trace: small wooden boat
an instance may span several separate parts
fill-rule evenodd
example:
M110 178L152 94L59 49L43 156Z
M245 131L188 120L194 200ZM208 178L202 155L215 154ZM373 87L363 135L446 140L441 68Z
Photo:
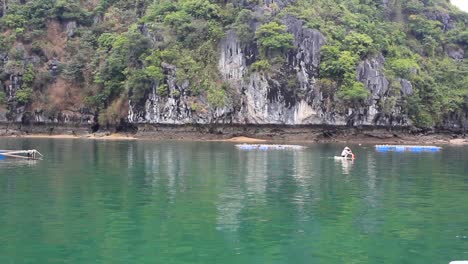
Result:
M42 160L43 155L38 151L34 149L32 150L0 150L0 160L5 158L6 157L12 158L16 158L32 160Z

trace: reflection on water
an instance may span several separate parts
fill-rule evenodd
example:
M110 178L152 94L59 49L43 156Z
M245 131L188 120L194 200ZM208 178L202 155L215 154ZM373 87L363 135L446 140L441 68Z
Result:
M152 263L156 262L185 263L308 263L313 262L332 263L352 261L363 263L447 263L451 260L467 258L468 240L456 237L468 233L468 204L461 202L468 198L467 148L449 148L439 153L375 153L371 146L353 147L359 158L354 161L334 160L334 156L343 149L342 145L311 145L301 151L242 151L227 143L152 142L148 141L110 142L75 140L10 140L3 142L7 147L36 148L45 154L46 160L26 165L1 162L0 170L0 263L27 263L24 258L41 263L59 262L82 263Z
M0 167L6 168L8 167L13 168L23 166L31 167L36 165L39 161L37 160L18 159L16 159L12 158L10 159L4 159L0 161Z
M335 161L341 164L343 174L347 175L350 174L351 169L354 163L354 160L342 159L335 159Z

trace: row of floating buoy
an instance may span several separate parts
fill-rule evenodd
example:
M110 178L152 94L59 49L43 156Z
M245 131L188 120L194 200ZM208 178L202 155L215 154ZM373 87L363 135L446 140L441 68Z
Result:
M392 151L399 152L437 152L441 150L441 147L434 146L412 145L376 145L375 147L377 151L382 152ZM304 149L304 146L296 145L287 145L253 144L237 144L236 147L242 150L297 150Z
M234 146L242 150L298 150L306 148L304 146L296 145L278 145L260 144L239 144Z
M376 145L376 150L380 152L392 151L401 152L407 152L405 151L412 152L437 152L441 150L441 147L433 146L412 145Z

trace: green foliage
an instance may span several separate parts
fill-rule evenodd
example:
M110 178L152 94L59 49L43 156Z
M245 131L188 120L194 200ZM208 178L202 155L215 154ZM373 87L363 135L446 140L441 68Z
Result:
M277 22L270 22L259 27L255 33L257 41L261 50L262 50L263 54L267 55L276 52L284 52L291 48L292 48L292 42L294 38L292 34L286 32L286 26L278 24Z
M147 74L149 73L145 70L130 70L126 72L126 79L125 83L126 87L130 92L131 98L132 99L137 102L141 102L144 98L145 95L149 92L152 87L154 83L154 79Z
M397 98L394 96L390 96L381 101L381 105L380 106L382 110L383 113L388 114L392 114L392 112L397 104Z
M351 32L345 37L344 42L347 47L351 52L355 53L362 58L365 57L370 54L373 50L373 42L372 38L365 34L358 33L354 32Z
M26 68L26 69L23 74L22 78L23 84L29 86L34 82L35 76L35 70L32 64L29 64Z
M103 15L104 13L113 3L117 1L118 0L100 0L98 5L95 9L94 12L99 15Z
M424 66L427 71L431 73L431 75L424 75L420 76L427 82L427 86L422 86L426 89L421 89L420 94L428 99L433 98L438 99L429 104L433 107L439 106L441 108L433 108L432 114L438 118L437 122L444 118L439 114L446 112L459 112L462 108L468 98L468 62L455 62L451 59L445 58L445 59L426 62Z
M168 48L170 49L163 50L159 52L159 55L162 61L173 64L178 60L179 56L177 50Z
M404 10L408 13L417 14L424 10L424 3L420 2L422 1L413 0L409 0L407 1L403 1L403 6Z
M425 108L419 98L409 98L408 108L408 112L412 120L417 127L421 127L426 128L434 126L435 122L432 116L428 111L423 108Z
M452 30L448 32L448 38L449 38L451 42L459 44L464 46L465 48L468 47L468 30L465 26L465 28L459 28Z
M9 51L11 49L12 41L11 39L5 37L1 37L3 38L0 38L0 53L3 53Z
M211 3L206 0L186 0L188 1L173 2L161 1L161 3L154 3L148 8L148 12L141 20L147 23L156 23L160 28L169 27L171 31L175 33L175 39L180 43L189 48L194 48L205 41L216 41L222 37L224 33L221 26L226 20L230 21L233 19L230 14L222 14L219 5ZM231 5L230 10L234 9Z
M157 94L162 97L167 97L169 94L168 86L165 84L163 84L159 86L158 87L156 91Z
M28 29L39 29L44 28L48 20L53 19L57 19L61 21L66 21L73 20L83 24L90 25L92 21L91 19L91 15L82 8L76 1L68 0L59 0L55 1L47 0L30 0L28 1L12 1L7 3L8 7L8 11L6 15L0 19L0 27L15 29L16 34L23 33Z
M142 19L146 22L156 21L159 22L163 22L166 15L171 13L177 11L178 9L174 2L170 1L165 1L159 2L159 3L155 1L149 6L146 16Z
M24 69L22 62L18 60L9 60L4 67L4 72L7 74L14 74L14 75L18 74L22 74L22 73Z
M153 80L161 81L164 77L164 76L162 72L161 68L158 67L154 65L150 65L144 69L144 72L147 77L152 79Z
M184 10L191 15L196 18L211 19L215 19L219 17L220 9L218 5L212 4L209 1L205 0L189 0L182 3L182 9Z
M340 73L340 69L339 71L340 66L338 63L338 59L340 56L340 47L338 46L324 45L326 46L322 46L321 51L321 56L320 73L321 77L328 78L332 78L330 79L336 78Z
M135 29L132 29L123 34L103 34L98 38L99 47L106 59L96 75L94 81L101 88L93 101L96 106L100 108L108 106L113 100L119 97L126 88L134 94L136 100L140 100L145 93L146 86L151 83L151 78L146 71L132 69L136 67L141 67L144 63L141 57L148 51L149 43L146 37L145 37ZM155 74L155 69L150 68L148 73Z
M116 39L116 35L111 33L104 33L99 36L98 41L99 46L106 51L107 51L111 50Z
M354 79L355 77L355 68L358 61L358 57L354 54L353 54L349 51L341 51L336 66L337 66L336 70L338 77L339 75L342 79L346 79L347 75L352 75Z
M76 1L70 0L57 0L56 4L54 9L56 18L61 21L77 21L82 24L86 24L88 25L92 23L91 14L82 9L80 5Z
M48 18L54 17L54 7L55 2L48 0L36 0L32 1L29 1L24 5L23 9L27 15L28 23L32 26L36 28L40 28L44 27L46 22Z
M239 13L233 26L240 41L244 43L248 43L252 41L254 39L255 35L252 29L250 24L253 19L253 15L251 11L246 9L242 9Z
M12 13L8 13L7 15L2 18L1 23L2 21L2 26L10 28L22 28L26 25L27 21L27 19L25 16L18 14Z
M261 60L257 61L251 65L253 71L260 72L266 72L270 70L271 68L271 66L268 60Z
M323 46L321 51L322 55L322 61L320 65L320 76L326 78L342 82L347 76L351 75L355 75L355 71L356 65L359 59L356 54L352 54L350 51L340 51L337 46Z
M226 93L224 89L216 88L218 87L211 86L207 91L207 97L209 104L215 107L221 107L225 106L227 101L226 97Z
M364 100L368 97L369 93L365 88L363 83L355 81L353 81L343 87L342 87L338 93L338 97L343 100L351 104L355 104L359 103Z
M441 40L443 26L441 22L434 20L427 19L427 18L421 15L410 15L409 18L409 26L414 35L420 38L431 37L437 40Z
M182 10L167 14L164 19L164 22L169 25L179 30L185 29L189 29L189 26L191 21L191 17L186 11ZM181 31L180 33L189 33L187 32Z
M1 106L5 105L7 100L5 92L4 92L2 88L0 91L0 106Z
M406 79L411 79L412 75L417 73L419 69L419 65L418 64L414 59L408 58L398 58L396 59L392 59L388 61L388 64L391 70L399 77Z
M23 88L22 88L16 91L16 97L15 97L17 102L22 105L25 105L31 102L33 93L33 90L30 88L25 88L27 87Z
M356 66L359 60L359 52L356 51L364 46L358 41L353 41L357 38L353 37L348 39L347 46L356 50L353 54L351 51L346 50L340 51L340 46L323 46L321 51L322 57L322 61L320 65L320 74L321 80L320 85L324 90L325 94L329 97L337 85L340 85L337 95L341 100L345 101L348 105L353 106L364 100L368 97L369 93L365 88L363 83L356 81ZM357 36L358 40L363 36Z

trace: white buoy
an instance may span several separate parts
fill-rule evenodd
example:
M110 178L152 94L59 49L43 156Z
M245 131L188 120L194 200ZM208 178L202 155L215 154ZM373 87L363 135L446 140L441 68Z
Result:
M237 144L236 147L242 150L298 150L306 148L304 146L296 145L279 145L259 144Z

